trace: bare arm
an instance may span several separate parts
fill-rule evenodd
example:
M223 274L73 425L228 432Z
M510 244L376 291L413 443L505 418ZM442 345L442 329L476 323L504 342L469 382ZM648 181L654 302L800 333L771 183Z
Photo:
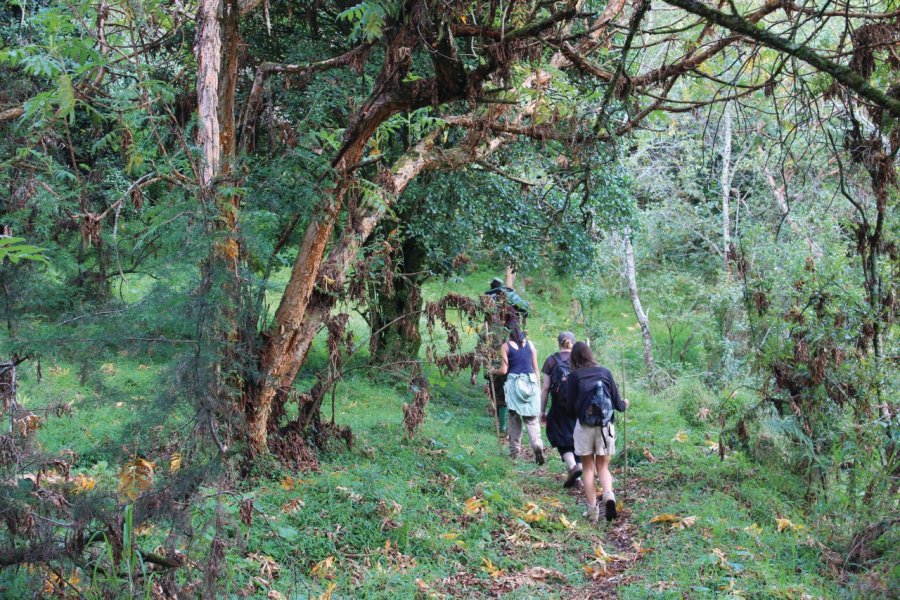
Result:
M550 387L551 382L549 376L542 377L541 402L541 414L542 416L546 414L546 410Z
M505 341L500 348L500 352L501 364L499 368L492 371L492 374L497 375L503 375L507 374L508 370L508 345Z
M535 346L529 341L527 341L532 351L532 362L533 370L536 375L539 384L541 384L542 378L542 374L538 366L537 352Z

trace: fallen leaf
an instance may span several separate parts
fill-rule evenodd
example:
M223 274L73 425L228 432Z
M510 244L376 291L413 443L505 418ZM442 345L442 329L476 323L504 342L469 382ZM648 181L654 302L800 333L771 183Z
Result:
M294 499L287 502L281 506L281 511L284 513L294 513L305 507L304 501L299 497Z
M169 469L170 473L174 473L181 469L183 458L181 452L174 452L170 460Z
M80 474L73 479L73 483L75 487L75 493L82 493L94 490L97 482L93 476L87 476Z
M483 511L485 505L483 499L476 496L473 496L465 501L463 510L466 514L473 515L477 514Z
M576 525L574 521L570 521L565 515L559 515L559 521L565 528L570 529L574 529Z
M798 532L806 527L800 524L795 524L788 519L784 518L776 518L777 526L777 530L779 533L783 532L787 530Z
M535 581L542 582L552 579L564 580L565 578L562 573L553 569L538 566L534 566L523 571L522 573Z
M329 556L321 561L317 562L310 571L310 577L326 578L330 576L335 562L335 556Z
M449 532L442 534L440 537L443 539L451 541L457 540L459 538L460 534L456 532Z
M758 524L754 523L749 526L744 528L743 531L751 535L755 536L759 536L762 532L762 528Z
M679 517L673 514L666 513L655 516L648 522L653 523L674 523L679 521L681 519Z
M682 519L672 524L672 529L683 529L692 527L695 523L697 518L696 516L690 516Z
M680 431L674 436L672 441L680 442L683 443L683 442L687 442L689 438L686 432Z
M491 578L496 579L503 575L504 571L493 564L491 560L485 557L481 560L483 560L483 565L482 569L488 573Z
M557 497L544 496L540 499L548 506L559 509L563 508L563 504Z
M705 421L711 415L711 410L707 407L703 407L698 410L696 417L701 421Z
M148 489L152 483L156 464L141 457L135 457L123 465L119 474L119 493L124 495L134 501L140 492Z
M725 569L730 569L727 558L725 554L721 549L717 548L713 548L713 553L716 557L718 561L718 566Z
M643 456L650 462L656 462L656 458L651 452L648 448L644 448L642 452Z
M336 584L332 582L328 584L326 591L317 597L317 600L331 600L332 594L336 588Z
M531 502L527 502L523 510L516 509L512 509L512 512L527 523L535 523L544 520L548 514L535 503Z

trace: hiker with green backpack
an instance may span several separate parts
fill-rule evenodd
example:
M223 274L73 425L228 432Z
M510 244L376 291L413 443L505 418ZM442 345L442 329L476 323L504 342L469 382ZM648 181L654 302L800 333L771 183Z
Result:
M621 398L611 371L597 363L589 346L583 342L576 342L570 354L571 370L568 377L565 396L570 409L577 419L573 437L575 451L582 459L584 489L588 508L585 516L595 524L599 519L599 507L594 475L598 476L602 491L602 500L606 520L611 521L617 517L617 510L612 476L609 470L609 463L615 451L616 432L614 427L615 411L624 412L629 404L627 399Z
M570 371L570 356L571 350L576 341L573 333L566 331L559 334L557 339L559 350L547 357L541 370L544 375L541 396L541 419L546 428L547 438L551 445L556 448L567 468L567 476L563 488L581 487L582 466L580 457L575 452L573 436L576 423L576 415L570 411L564 396L565 388ZM548 400L552 400L548 411Z

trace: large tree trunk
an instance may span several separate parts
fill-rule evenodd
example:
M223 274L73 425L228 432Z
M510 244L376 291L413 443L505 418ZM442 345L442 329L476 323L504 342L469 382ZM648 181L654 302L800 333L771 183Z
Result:
M415 177L423 171L441 168L456 168L487 156L506 142L503 138L495 138L475 148L469 142L448 150L432 148L438 134L437 130L402 156L391 170L382 174L382 187L385 191L381 203L357 203L355 212L348 220L349 225L332 247L317 273L318 284L311 290L304 308L304 317L293 329L279 359L277 376L260 380L256 400L258 408L252 422L251 443L254 451L264 451L267 447L267 432L274 424L268 421L275 402L283 400L293 383L300 368L304 363L313 340L337 301L336 292L342 289L362 244L371 234L385 212Z
M397 266L397 273L393 276L391 290L375 289L371 295L370 326L371 331L370 352L373 361L380 364L398 363L418 358L422 338L419 330L420 314L423 304L421 292L421 285L425 278L422 272L426 255L424 247L413 237L409 237L402 243L400 256Z
M650 380L655 381L657 374L657 370L653 356L652 347L652 338L648 318L643 308L638 292L632 236L630 227L626 227L623 238L625 257L625 271L632 305L642 333L644 353L644 358Z

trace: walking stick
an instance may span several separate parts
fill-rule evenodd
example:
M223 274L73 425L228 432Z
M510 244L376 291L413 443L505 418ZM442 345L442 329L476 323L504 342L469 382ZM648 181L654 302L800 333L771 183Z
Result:
M495 396L493 375L491 371L488 371L489 381L488 380L489 390L489 396L491 403L492 410L495 427L498 443L501 447L503 444L500 432L498 412L498 408Z

